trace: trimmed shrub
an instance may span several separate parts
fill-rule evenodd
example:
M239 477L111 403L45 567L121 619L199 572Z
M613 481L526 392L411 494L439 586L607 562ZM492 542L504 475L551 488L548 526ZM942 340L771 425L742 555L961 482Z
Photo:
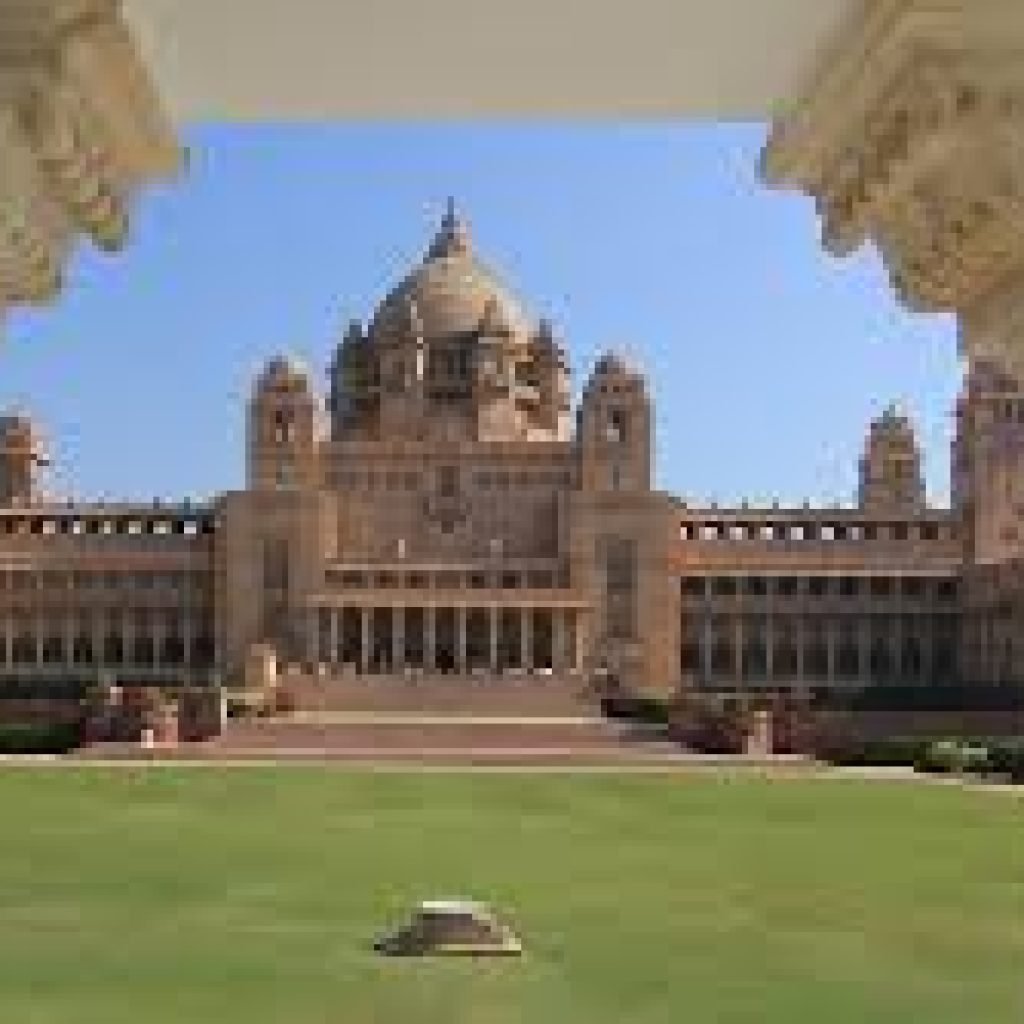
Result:
M839 765L874 767L914 767L929 741L912 738L897 738L840 741L832 748L822 752L823 759Z
M976 744L968 743L961 746L962 762L961 769L965 774L986 775L991 771L991 765L988 747Z
M923 685L903 685L869 686L855 692L838 693L820 692L815 696L818 704L858 711L873 711L896 712L900 711L939 712L994 711L1014 712L1024 711L1024 687L1008 684L993 684L947 683L936 682Z
M915 770L926 773L945 774L959 773L964 771L969 758L968 748L955 740L947 739L933 741L922 750L915 764ZM985 751L985 758L987 763L987 751Z
M652 697L624 694L602 697L601 702L602 713L607 717L612 719L664 726L669 723L669 709L666 702Z
M999 740L990 743L988 750L988 759L990 771L994 774L1002 777L1015 784L1024 784L1024 737L1019 739Z
M743 751L749 718L750 710L742 700L735 705L729 705L720 697L710 694L687 690L679 693L673 701L670 710L669 732L673 740L698 752L715 755L739 754Z
M62 754L78 747L81 743L81 726L77 723L0 723L0 754Z

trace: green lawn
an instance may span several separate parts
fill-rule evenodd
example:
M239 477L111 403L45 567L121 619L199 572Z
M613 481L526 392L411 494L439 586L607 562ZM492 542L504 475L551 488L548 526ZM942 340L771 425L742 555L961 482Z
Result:
M95 768L3 771L0 775L0 1021L4 1024L233 1024L423 1023L805 1024L1019 1024L1024 1018L1024 800L1005 794L847 780L768 780L751 775L609 776L379 774L317 769ZM508 912L528 948L522 961L386 961L368 951L373 936L420 896L477 896Z

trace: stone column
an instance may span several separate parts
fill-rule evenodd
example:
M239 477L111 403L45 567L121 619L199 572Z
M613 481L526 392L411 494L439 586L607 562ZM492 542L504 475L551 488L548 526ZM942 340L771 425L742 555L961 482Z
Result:
M564 669L564 626L562 609L555 607L550 610L551 632L551 666L553 674L560 674Z
M319 629L319 610L315 607L306 607L303 615L301 615L302 631L304 638L303 650L304 652L302 660L310 666L315 666L319 657L320 642Z
M342 610L337 608L331 608L329 618L329 663L333 666L337 666L339 659L340 619L342 614Z
M802 611L798 611L796 618L796 630L795 634L796 654L796 679L801 686L804 681L805 670L804 657L804 646L806 639L806 623L804 615Z
M818 67L775 124L762 161L762 175L772 185L800 190L813 198L821 215L824 246L833 255L847 255L871 239L880 250L896 293L910 309L920 312L954 312L959 315L961 348L970 360L991 360L1020 377L1024 371L1024 60L1024 6L1017 0L878 0L858 5L823 49Z
M397 673L403 673L405 665L405 607L397 606L392 609L392 670Z
M498 655L499 639L500 611L497 607L491 606L488 610L489 640L489 669L492 674L496 674L498 670Z
M581 672L583 667L584 649L582 637L583 632L582 623L583 617L578 609L573 608L567 611L568 649L569 667L571 672L575 674Z
M120 616L121 632L123 651L122 666L129 666L134 664L135 631L135 623L133 615L129 612L122 612Z
M713 677L712 666L712 656L714 644L714 637L712 617L705 609L702 613L701 630L701 667L698 681L701 686L706 686Z
M588 662L587 658L588 646L588 633L589 617L576 609L573 613L574 659L574 670L583 673Z
M743 618L742 614L735 614L733 623L734 649L734 663L733 682L741 682L745 680L744 671L744 639L745 641Z
M902 684L904 680L902 668L903 626L901 613L897 611L892 617L892 633L891 633L894 655L892 660L894 680L897 684Z
M33 618L33 629L35 645L35 667L42 667L44 664L43 650L46 631L45 616L37 612Z
M827 654L827 664L826 679L827 685L831 687L836 682L836 659L837 625L834 616L830 615L825 619L825 635Z
M868 682L871 676L870 667L871 623L868 615L865 614L858 616L859 677L861 682Z
M436 670L436 607L428 603L424 608L424 674L433 674Z
M520 660L523 671L528 672L532 667L532 609L528 607L521 607L520 612Z
M459 605L455 609L456 647L456 670L459 675L467 675L467 628L468 610L465 606Z
M74 648L78 633L76 616L72 614L67 614L64 618L64 635L65 641L63 662L65 667L69 668L73 668L75 664L74 659Z
M163 641L166 634L165 630L166 624L162 615L156 613L151 621L149 630L152 644L153 660L153 669L158 672L162 663L162 657L161 659Z
M360 606L360 613L361 634L360 643L360 670L361 674L365 675L369 673L370 653L370 649L371 609L367 606Z
M190 611L186 608L183 612L182 617L182 642L184 647L183 656L183 665L187 675L191 669L192 659L192 649L193 637L192 620Z

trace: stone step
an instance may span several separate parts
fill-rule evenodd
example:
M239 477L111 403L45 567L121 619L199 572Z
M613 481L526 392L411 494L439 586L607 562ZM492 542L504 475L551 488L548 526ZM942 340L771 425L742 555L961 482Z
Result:
M576 715L593 712L594 702L581 679L573 677L503 675L499 676L357 676L339 675L324 677L291 673L281 678L281 688L298 710L381 713L426 712L453 714L536 716Z
M322 722L271 720L231 722L225 733L213 743L223 749L350 749L385 751L444 749L611 749L646 741L619 725L599 719L530 720L526 719L414 718L380 719L365 718L361 720Z

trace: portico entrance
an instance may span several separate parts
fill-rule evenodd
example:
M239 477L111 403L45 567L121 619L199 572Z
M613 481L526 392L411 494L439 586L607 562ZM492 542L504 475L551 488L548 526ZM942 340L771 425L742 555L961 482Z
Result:
M581 666L579 608L558 606L473 606L467 605L387 606L346 604L319 608L312 614L308 659L334 669L367 675L412 674L474 675L512 673L575 673Z

